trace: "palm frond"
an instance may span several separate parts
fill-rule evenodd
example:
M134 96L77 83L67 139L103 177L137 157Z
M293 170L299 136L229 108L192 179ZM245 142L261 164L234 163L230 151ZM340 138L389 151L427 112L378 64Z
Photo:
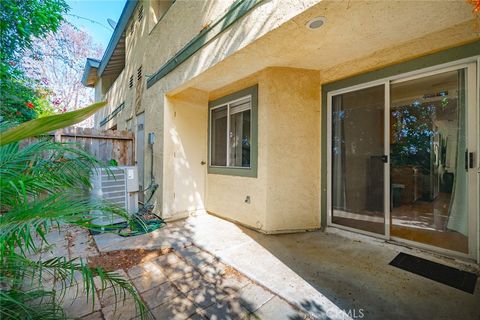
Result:
M90 298L94 302L96 293L95 288L94 277L99 277L99 291L101 296L108 287L115 291L115 308L119 302L125 302L128 297L133 297L138 314L143 318L148 317L148 312L139 295L129 281L117 273L104 271L102 268L91 268L81 259L68 260L63 257L58 257L43 261L33 261L21 255L16 254L11 256L7 263L2 264L0 275L0 281L4 281L1 275L6 274L17 274L16 283L11 284L9 289L12 293L19 294L19 286L29 283L33 287L41 287L46 274L55 280L55 285L50 291L43 288L30 291L22 291L26 293L21 299L31 301L40 297L33 294L29 297L28 293L42 292L46 293L47 298L53 294L56 303L61 303L65 293L68 290L78 290L77 294L86 294L87 302ZM77 273L80 275L81 283L77 282ZM28 306L22 306L23 309L28 309Z
M0 310L0 319L19 319L42 320L52 320L65 319L66 317L60 305L54 301L55 293L51 291L39 290L28 291L11 289L9 290L0 290L0 301L2 302Z
M30 252L36 248L32 233L40 235L42 237L52 223L57 222L93 229L101 229L101 226L94 224L89 216L90 211L95 211L97 216L109 218L112 220L115 216L121 217L128 221L132 219L124 210L99 199L93 199L86 195L81 196L77 194L70 195L60 194L53 194L32 202L28 201L20 203L2 216L0 216L0 230L2 230L0 237L0 253L10 252L14 246L22 249L26 249Z
M93 229L102 228L93 223L90 212L95 211L97 216L109 217L120 216L126 220L133 226L142 227L142 223L136 221L123 210L102 200L91 198L87 192L90 187L90 175L92 170L96 170L103 165L76 144L55 142L47 137L36 138L27 145L20 146L20 139L32 137L81 121L102 107L105 103L99 103L78 111L34 120L14 127L9 124L0 123L0 189L1 194L0 211L0 319L61 319L65 318L61 305L62 298L66 291L76 287L79 294L85 294L88 299L95 299L94 277L98 276L103 290L108 286L114 288L116 301L124 299L128 295L133 297L139 314L143 320L147 315L147 309L130 283L117 274L105 271L100 268L91 268L82 260L70 260L60 257L42 261L28 258L36 255L49 244L46 235L55 225L58 229L64 224ZM46 280L55 281L55 288L48 288L44 286ZM81 283L77 283L77 275L81 276Z
M25 122L15 127L7 129L7 130L0 132L0 146L19 141L26 138L38 136L49 132L58 129L70 126L86 119L92 115L101 108L105 106L107 102L99 102L78 110L44 117Z
M101 163L88 153L80 148L79 145L72 143L60 143L45 139L41 139L31 143L23 148L18 148L18 143L14 143L0 147L0 173L3 179L7 179L18 178L18 173L37 178L48 178L53 181L61 178L66 174L66 178L59 180L73 182L84 181L85 175L93 168L101 166ZM63 186L72 186L75 185L71 183Z

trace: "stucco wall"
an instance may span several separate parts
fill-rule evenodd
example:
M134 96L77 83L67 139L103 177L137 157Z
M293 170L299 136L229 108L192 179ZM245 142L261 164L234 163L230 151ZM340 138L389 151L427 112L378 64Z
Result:
M156 196L156 211L168 217L204 208L216 214L267 231L315 228L319 226L320 176L320 131L321 123L320 82L325 83L470 41L479 35L472 30L470 7L462 1L430 5L426 2L415 2L410 4L379 2L320 1L316 0L294 1L279 0L265 1L147 90L143 88L140 106L135 110L133 106L135 89L128 89L128 77L133 74L136 82L136 69L143 64L144 75L151 75L205 27L225 12L234 1L176 1L156 26L144 25L137 27L133 38L127 38L127 61L125 69L108 94L113 99L126 100L126 108L113 121L121 130L130 116L146 111L145 133L154 132L158 142L153 146L154 175L161 186ZM203 168L193 169L199 160L207 155L207 102L258 83L259 86L259 126L258 178L252 178L207 174L203 174L204 191L200 190ZM327 25L315 31L305 29L305 22L316 16L327 16ZM150 173L150 149L145 149L145 177L147 186ZM426 12L431 17L429 21L417 21ZM384 23L396 15L403 17L389 24ZM418 22L401 29L411 19ZM369 20L372 10L381 13ZM311 71L292 67L312 68L321 71ZM251 197L250 205L244 201L247 195ZM113 110L119 103L113 102L109 110ZM448 19L460 22L453 26ZM269 68L278 65L291 68ZM453 11L450 16L444 14Z
M258 7L148 90L146 99L155 98L167 92L180 92L191 85L206 91L215 88L210 94L211 100L247 87L254 82L246 80L238 81L220 89L216 89L262 67L279 64L290 66L303 65L321 70L322 83L414 57L471 40L476 35L469 20L444 30L449 25L446 19L437 19L450 10L455 10L455 19L459 21L471 19L470 10L464 3L453 3L431 6L425 3L412 3L408 8L398 3L390 5L386 3L355 3L351 5L345 2L323 1L312 7L310 1L288 5L285 1L272 1ZM318 219L320 215L318 205L315 201L320 201L320 181L312 182L308 178L303 185L299 176L291 185L277 187L275 183L276 173L261 173L261 165L270 165L270 150L266 146L266 138L262 134L262 115L259 107L259 175L253 184L248 178L213 175L207 176L207 209L216 214L260 229L279 230L283 228L282 223L292 229L303 228L307 225L318 226ZM168 33L158 44L158 50L166 50L173 54L203 22L219 13L212 4L212 11L206 10L205 18L185 27L178 39L172 37L177 27L175 23L165 21L165 27L160 22L158 30ZM401 29L383 23L384 18L398 13L407 20L423 11L432 18L428 28L422 20L422 28L409 28L409 33L397 32ZM327 15L328 22L324 30L306 31L304 24L309 19L321 15ZM147 61L152 61L151 70L169 55L158 54L156 50L152 50ZM304 200L284 205L285 195L298 190ZM374 6L384 15L371 20L365 19ZM169 12L172 17L180 14L182 2L174 4ZM268 100L261 92L266 83L259 81L260 99ZM333 67L340 55L346 62ZM267 212L280 212L270 219L266 216ZM251 205L244 202L246 195L251 195ZM160 48L160 43L171 43L172 47ZM375 32L379 30L377 24L384 26L379 37ZM385 38L392 39L388 44L389 48L378 50L385 47ZM295 206L302 209L293 214L291 209ZM311 215L307 213L312 209L319 213ZM359 59L355 58L366 53L370 54ZM366 41L354 40L366 36ZM190 6L201 6L206 4L197 3ZM404 39L412 39L407 42L397 42ZM270 188L276 190L268 196ZM317 168L321 165L317 156ZM295 48L291 48L291 43L296 43ZM293 186L302 184L302 189ZM320 83L317 88L320 97ZM317 118L320 126L320 112ZM269 206L277 208L271 211ZM448 36L442 39L442 34Z
M315 71L287 68L269 68L247 78L210 92L210 101L256 84L258 85L258 176L254 178L215 174L207 174L207 190L206 207L209 212L267 232L280 232L318 228L320 219L319 204L319 108L320 104L319 83L319 73ZM250 196L250 203L245 202L246 196Z
M101 88L102 79L100 77L96 82L94 88L94 96L95 102L98 102L103 100L103 94ZM99 124L101 120L106 108L103 109L94 114L94 128L100 128Z
M147 49L148 30L154 27L156 23L152 17L155 13L150 7L150 3L145 1L140 1L139 5L137 5L125 31L126 40L125 53L125 67L117 77L110 75L103 75L98 81L95 87L96 93L96 101L103 100L108 102L107 106L95 115L95 128L108 129L115 125L120 129L126 129L126 121L133 118L134 122L136 116L144 111L143 100L142 98L146 88L145 81L145 69L144 65L145 57L145 52ZM104 126L100 128L100 121L111 113L121 102L125 102L125 109ZM138 16L140 3L144 6L144 17L139 21ZM139 81L137 72L140 66L142 66L142 76ZM133 87L129 86L130 77L133 77ZM133 32L130 31L133 24Z
M124 113L109 121L102 128L99 123L112 112L117 107L123 102L126 102L127 106L128 107L129 103L128 86L125 85L127 82L125 69L120 74L116 80L111 83L109 83L111 79L107 77L100 78L95 87L95 95L96 101L106 101L108 102L107 106L99 111L95 116L95 128L108 129L120 122L122 125L124 121L118 121L118 117L127 118L128 108L124 109ZM105 86L111 87L105 94L102 91Z
M258 229L265 229L266 222L267 202L267 159L268 155L266 130L267 124L268 110L267 106L268 100L268 93L265 70L261 72L214 91L210 92L209 100L214 100L235 92L252 86L258 83L258 166L256 178L213 174L207 174L207 193L206 202L208 211L220 216L252 227ZM250 196L250 203L245 202L246 196Z
M319 204L320 195L319 188L319 154L320 94L319 90L320 72L302 69L282 68L267 68L267 89L268 100L266 104L268 122L266 128L262 128L267 134L267 148L268 152L267 169L267 213L265 230L270 232L318 228L320 219Z
M211 67L250 44L269 32L277 28L287 21L320 1L316 0L297 0L293 2L288 0L270 0L261 3L230 27L209 42L193 56L178 66L176 70L155 84L154 87L161 87L167 92L173 91ZM156 40L149 43L149 49L146 53L146 59L149 63L146 70L150 75L155 72L186 44L218 18L225 14L232 5L235 0L223 0L221 1L176 1L164 17L151 32L151 37ZM216 88L223 86L220 78Z

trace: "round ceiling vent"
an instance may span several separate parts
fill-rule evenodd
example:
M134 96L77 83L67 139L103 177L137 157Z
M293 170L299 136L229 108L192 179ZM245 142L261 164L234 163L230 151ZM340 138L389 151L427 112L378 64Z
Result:
M326 21L325 17L316 17L307 22L306 27L312 30L317 29L323 26L326 22Z

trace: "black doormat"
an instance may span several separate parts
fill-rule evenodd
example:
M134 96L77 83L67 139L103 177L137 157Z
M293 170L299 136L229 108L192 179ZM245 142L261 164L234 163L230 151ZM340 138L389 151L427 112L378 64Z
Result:
M389 264L396 267L444 284L463 291L473 294L475 288L477 277L474 273L464 271L414 256L400 252Z

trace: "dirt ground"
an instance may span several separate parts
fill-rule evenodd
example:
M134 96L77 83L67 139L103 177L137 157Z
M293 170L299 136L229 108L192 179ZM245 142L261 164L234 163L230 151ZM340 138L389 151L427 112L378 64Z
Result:
M88 260L88 265L91 267L101 267L107 271L114 271L120 269L126 270L136 265L145 263L154 259L162 255L168 254L174 250L168 247L168 249L164 249L146 250L142 249L126 250L110 251L112 252L101 253L97 256L89 257Z

